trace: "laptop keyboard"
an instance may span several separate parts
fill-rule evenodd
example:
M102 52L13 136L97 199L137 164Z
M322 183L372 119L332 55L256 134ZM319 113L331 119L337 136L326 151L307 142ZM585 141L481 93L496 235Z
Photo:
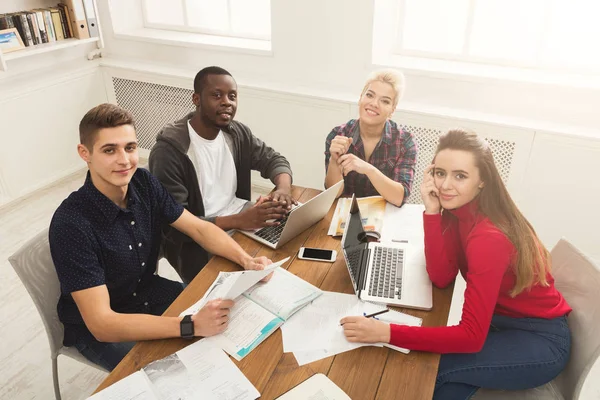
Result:
M255 232L254 234L259 237L275 245L279 240L281 236L283 230L288 218L287 214L283 219L279 221L281 223L278 225L265 227Z
M401 299L402 279L402 274L404 258L404 250L396 248L375 247L373 254L373 259L369 287L369 295L382 298L397 299Z

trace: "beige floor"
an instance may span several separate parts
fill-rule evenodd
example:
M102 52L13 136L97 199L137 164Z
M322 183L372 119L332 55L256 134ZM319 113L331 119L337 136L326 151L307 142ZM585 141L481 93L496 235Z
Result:
M0 209L0 322L2 326L0 330L0 399L22 400L54 398L48 340L43 325L35 307L24 287L6 259L31 237L48 226L54 211L67 195L80 187L84 179L84 170L56 183L50 187L39 191L16 203ZM59 375L62 396L64 400L86 399L107 374L60 355L59 360ZM158 269L161 275L174 279L178 279L177 273L163 259ZM255 188L252 198L256 198L261 188Z

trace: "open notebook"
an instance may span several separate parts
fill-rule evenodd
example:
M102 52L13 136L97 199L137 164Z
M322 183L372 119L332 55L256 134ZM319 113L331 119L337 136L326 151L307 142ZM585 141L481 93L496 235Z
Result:
M225 332L205 339L224 350L238 361L243 358L269 336L291 316L303 307L322 294L321 290L279 266L285 262L287 258L262 271L221 272L202 299L180 315L192 314L198 310L209 300L219 298L236 300L231 310L229 324ZM268 283L257 282L272 271L274 275Z
M351 400L350 397L324 374L318 373L309 378L283 395L277 398L277 400L308 400L312 399L319 400Z

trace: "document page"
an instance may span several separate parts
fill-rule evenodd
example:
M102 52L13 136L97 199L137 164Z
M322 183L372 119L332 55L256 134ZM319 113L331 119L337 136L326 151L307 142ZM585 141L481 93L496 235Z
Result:
M202 298L179 315L182 316L190 314L194 314L200 310L208 301L219 298L224 299L235 299L262 279L289 260L289 256L279 262L271 264L263 270L256 271L250 270L231 272L225 272L221 271L218 276Z
M146 376L143 371L138 371L117 382L105 389L88 398L88 400L161 400L154 393Z
M323 292L323 294L287 321L282 327L283 347L284 352L297 352L318 350L323 353L331 353L331 355L357 348L366 345L361 343L351 343L347 341L343 333L343 328L339 322L343 317L351 315L362 315L377 312L387 308L380 305L361 301L354 295L331 292Z
M325 375L320 373L314 375L306 380L277 399L278 400L351 400L349 396Z
M176 353L186 366L192 379L192 387L197 399L218 400L253 400L260 397L260 393L221 349L214 347L204 339L181 350Z
M399 208L387 203L385 213L385 218L386 222L381 233L381 242L400 242L405 241L412 246L420 247L424 247L424 237L423 218L424 206L421 204L405 204Z
M205 339L224 350L237 360L239 361L255 348L281 325L284 321L247 298L241 296L236 301L234 306L231 310L229 324L225 332Z
M194 391L192 387L192 379L185 365L176 353L174 353L162 359L154 361L142 369L150 381L160 400L189 400L199 398L194 396Z
M243 271L240 275L236 281L232 286L224 298L230 299L234 299L241 295L269 274L288 261L290 257L286 257L286 258L270 265L263 270L259 271ZM270 281L264 284L267 285L272 282Z
M244 296L254 301L281 318L286 321L293 314L305 305L322 294L321 290L286 270L282 268L278 268L274 272L273 276L268 283L259 283L254 286L245 292Z

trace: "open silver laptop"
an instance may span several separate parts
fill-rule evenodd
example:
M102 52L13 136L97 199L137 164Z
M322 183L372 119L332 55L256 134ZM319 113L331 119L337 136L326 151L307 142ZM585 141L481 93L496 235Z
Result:
M384 244L374 242L368 243L369 235L364 231L357 201L353 196L342 239L342 246L346 263L356 294L361 300L387 304L397 306L427 310L432 309L432 285L425 268L424 257L419 257L418 251L423 250L409 244L397 243Z
M283 219L279 225L262 228L254 231L246 231L240 230L240 232L261 243L274 249L279 248L325 216L331 207L344 181L342 180L305 203L298 206L291 210L289 214Z

